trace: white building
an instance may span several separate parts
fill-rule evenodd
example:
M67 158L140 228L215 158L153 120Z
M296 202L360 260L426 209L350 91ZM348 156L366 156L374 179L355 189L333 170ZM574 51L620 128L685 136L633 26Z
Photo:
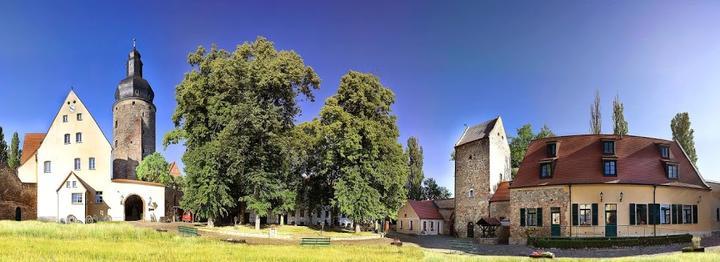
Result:
M34 140L35 144L24 147L21 165L18 170L18 175L23 183L37 183L37 219L63 222L72 217L85 223L87 217L102 218L111 217L113 221L124 220L150 220L164 216L164 199L165 187L161 184L125 179L113 179L113 170L111 158L112 146L89 111L74 91L70 91L62 103L46 134L27 134L25 139Z

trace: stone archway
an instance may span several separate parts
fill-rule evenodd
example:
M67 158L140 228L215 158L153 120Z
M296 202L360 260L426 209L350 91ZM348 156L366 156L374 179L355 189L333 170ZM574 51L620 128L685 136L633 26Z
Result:
M130 195L125 199L124 203L124 207L125 221L133 221L142 220L143 217L144 205L142 198L137 195Z

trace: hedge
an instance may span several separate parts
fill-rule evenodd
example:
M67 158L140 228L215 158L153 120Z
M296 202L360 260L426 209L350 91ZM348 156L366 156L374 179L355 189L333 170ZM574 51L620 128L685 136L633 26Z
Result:
M690 243L693 235L687 234L683 234L681 235L658 236L642 237L601 237L579 238L528 238L528 245L541 248L567 248L571 249L578 248L603 248L616 247L639 246L666 245L676 243Z

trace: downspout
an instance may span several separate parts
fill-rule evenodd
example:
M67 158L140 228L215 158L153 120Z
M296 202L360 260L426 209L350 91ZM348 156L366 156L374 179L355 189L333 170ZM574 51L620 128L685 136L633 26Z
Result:
M569 224L570 232L570 237L574 236L572 234L572 211L573 213L572 206L572 184L569 184L569 203L568 203L570 211L570 220L571 220Z
M653 219L653 236L657 236L656 233L656 228L657 224L659 221L654 220L659 217L660 214L658 214L656 213L654 218ZM656 185L653 185L653 209L655 209L656 203ZM655 210L655 212L658 212L660 210Z

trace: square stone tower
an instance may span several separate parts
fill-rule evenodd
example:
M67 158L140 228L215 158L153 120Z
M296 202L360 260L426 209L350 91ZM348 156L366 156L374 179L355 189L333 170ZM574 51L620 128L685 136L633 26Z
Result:
M510 149L501 118L496 118L465 129L462 136L455 145L455 214L454 229L459 238L479 237L479 227L475 224L480 218L488 216L488 210L489 200L500 182L509 180L511 176Z

